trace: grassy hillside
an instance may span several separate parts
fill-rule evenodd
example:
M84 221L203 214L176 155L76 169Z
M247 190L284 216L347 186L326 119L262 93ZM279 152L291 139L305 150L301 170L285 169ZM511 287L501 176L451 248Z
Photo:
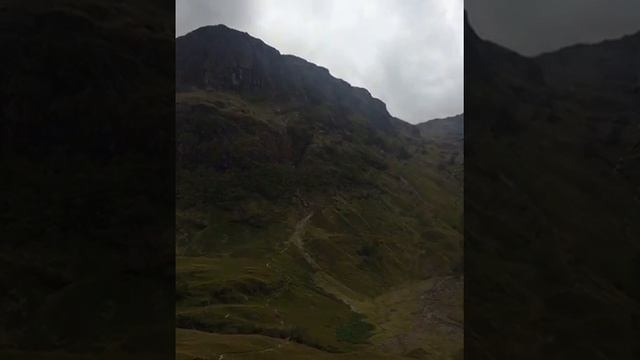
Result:
M462 219L461 142L448 147L421 136L419 129L391 117L377 100L306 63L293 62L302 69L294 92L276 98L257 89L212 80L205 89L180 77L182 88L177 95L177 270L177 327L223 335L198 335L200 344L217 350L220 339L237 339L237 351L254 349L253 339L286 345L287 351L308 351L322 358L358 356L362 351L446 360L460 353L462 346ZM279 90L290 79L276 80L270 67L246 70L255 77L250 81ZM218 28L199 47L227 38L231 30ZM287 66L292 59L276 54L268 62L274 67ZM243 34L235 46L248 42L259 48L265 45ZM337 90L352 98L349 103L330 97ZM195 60L187 53L180 54L193 69ZM225 59L224 55L213 55L205 64ZM194 40L187 35L184 41L193 52ZM179 352L188 353L178 341ZM225 67L219 64L210 73Z

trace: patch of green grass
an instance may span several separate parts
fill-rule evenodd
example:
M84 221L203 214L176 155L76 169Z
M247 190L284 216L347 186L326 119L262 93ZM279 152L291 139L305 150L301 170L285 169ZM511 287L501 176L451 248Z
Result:
M314 280L307 274L305 262L285 252L276 256L260 256L256 258L208 257L179 257L177 261L177 287L180 295L177 306L177 318L178 326L212 332L246 334L259 334L283 338L287 338L319 348L345 351L351 348L336 339L334 330L337 325L348 320L351 315L349 308L339 300L326 294L314 284Z
M354 315L350 318L348 322L341 324L336 330L336 336L338 340L356 344L360 344L367 343L369 338L373 335L374 326L364 320L364 316L360 314L354 313Z

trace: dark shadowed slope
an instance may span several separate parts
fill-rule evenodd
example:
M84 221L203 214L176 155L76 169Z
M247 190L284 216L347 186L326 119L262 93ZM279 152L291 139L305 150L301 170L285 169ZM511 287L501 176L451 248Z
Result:
M417 125L420 132L423 137L428 140L440 140L444 141L449 140L455 140L460 147L464 139L464 114L454 116L440 119L434 119Z
M462 351L462 291L461 182L448 164L451 151L421 137L419 129L390 116L384 104L366 92L331 76L327 70L290 55L284 55L249 35L222 26L204 27L177 39L177 175L178 327L198 330L203 339L212 339L205 332L222 334L241 348L253 349L251 333L306 344L310 356L328 357L327 351L349 352L352 357L372 352L446 359ZM181 343L179 349L188 353L191 342ZM306 349L297 345L288 349L299 351Z
M461 182L463 181L464 165L464 114L454 116L440 119L434 119L417 125L421 135L425 139L426 143L436 145L445 160L438 164L438 168L447 172Z

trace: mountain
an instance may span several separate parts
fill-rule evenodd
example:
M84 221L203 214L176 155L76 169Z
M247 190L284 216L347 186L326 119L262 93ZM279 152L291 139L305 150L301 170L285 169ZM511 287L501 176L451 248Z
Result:
M418 127L423 137L428 138L433 138L454 139L459 141L463 141L464 131L464 114L457 115L445 118L429 120L429 121L418 124Z
M441 162L437 165L439 169L448 171L458 182L463 182L464 166L464 153L462 150L464 146L464 115L461 114L453 116L439 119L433 119L422 123L416 124L422 138L429 144L433 144L439 151L442 156L447 158L447 163Z
M605 358L638 359L640 348L630 345L639 337L640 291L637 278L639 268L640 206L638 199L638 142L640 138L637 59L640 54L638 34L591 45L578 45L532 58L527 58L478 37L466 22L465 27L465 185L466 351L479 359L509 358L528 359Z
M391 116L384 103L365 91L333 77L328 70L291 55L284 55L252 36L221 25L204 27L176 39L177 235L177 297L178 357L193 358L198 353L248 352L261 359L260 349L270 349L279 357L337 358L414 358L447 359L462 355L462 148L460 128L443 121L416 127Z
M266 98L276 102L299 101L311 104L329 104L341 111L356 111L367 117L368 121L376 126L390 130L392 119L383 102L372 97L366 89L352 87L344 81L332 77L328 70L291 55L282 55L275 49L254 38L249 38L247 34L232 30L222 25L200 28L184 37L176 45L176 84L178 91L188 91L194 89L233 91L246 96L256 96ZM208 44L205 48L201 48L204 41Z

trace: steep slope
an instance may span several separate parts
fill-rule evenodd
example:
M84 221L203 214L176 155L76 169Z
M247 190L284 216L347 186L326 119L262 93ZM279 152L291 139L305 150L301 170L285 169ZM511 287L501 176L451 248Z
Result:
M427 144L433 144L438 150L443 158L446 158L446 162L441 162L437 165L439 170L447 172L458 181L463 182L464 164L464 155L463 151L464 145L464 114L454 116L440 119L434 119L417 125L421 135Z
M372 97L366 89L352 87L344 81L332 77L328 70L291 55L282 55L275 49L254 38L249 38L247 34L232 30L223 25L203 27L181 38L176 47L176 82L178 91L187 91L193 89L232 91L248 96L253 96L278 102L298 101L310 104L323 105L329 104L338 111L353 111L365 116L371 124L390 130L391 118L384 103ZM207 46L201 47L204 42Z
M178 327L228 334L259 334L290 339L326 351L379 351L447 359L461 350L461 265L462 257L461 216L461 182L447 167L451 151L424 139L417 128L392 117L383 103L366 92L331 76L327 70L290 55L283 55L259 40L221 25L202 28L177 39L177 177Z
M630 37L595 45L573 47L536 58L526 58L479 38L466 23L465 100L465 239L467 282L465 293L468 298L466 338L468 351L479 359L506 358L532 359L601 358L632 359L638 356L638 348L629 347L638 336L637 320L640 308L640 294L637 279L640 231L640 206L637 195L638 180L622 163L633 168L634 146L638 141L638 96L632 89L637 80L637 67L623 67L625 61L634 62L638 55L637 39ZM628 54L621 65L611 62L622 54Z

